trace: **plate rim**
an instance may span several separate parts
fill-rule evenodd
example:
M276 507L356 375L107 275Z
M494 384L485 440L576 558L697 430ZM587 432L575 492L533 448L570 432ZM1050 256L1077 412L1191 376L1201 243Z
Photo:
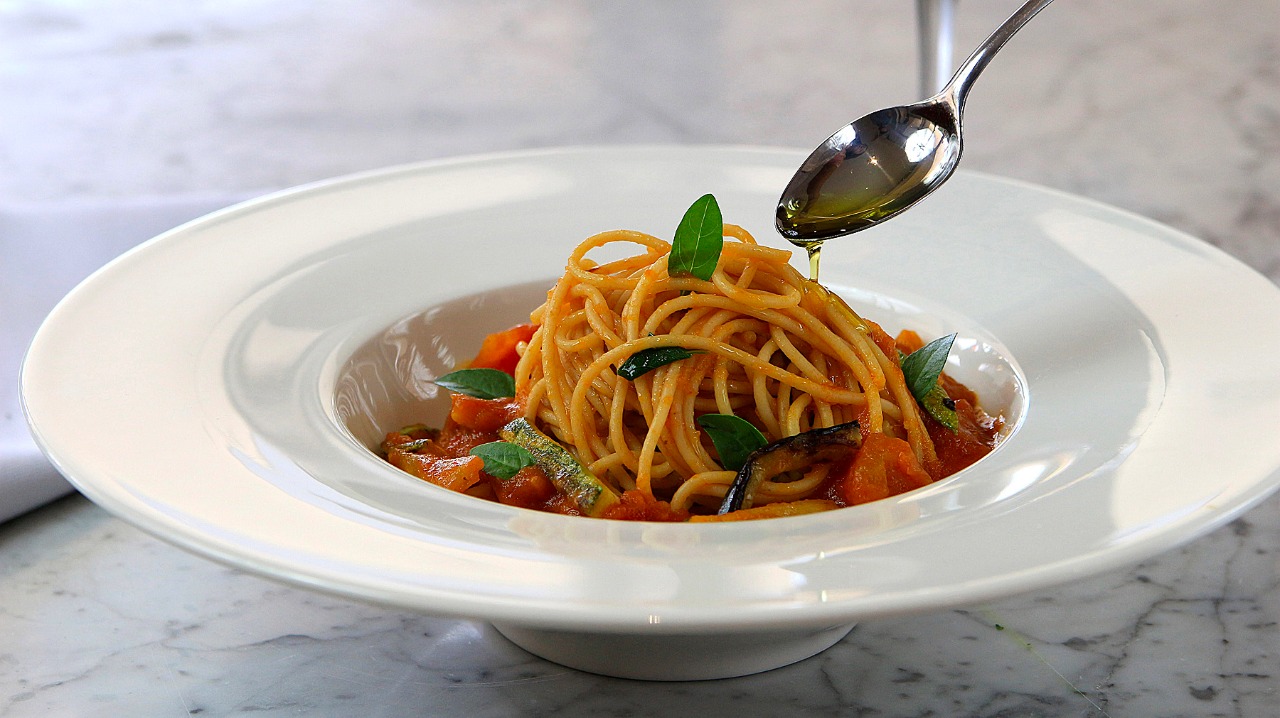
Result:
M21 407L38 445L58 470L93 501L150 534L222 563L325 592L451 615L473 617L477 614L447 596L399 592L375 582L353 585L323 571L303 570L291 562L229 550L227 546L206 540L168 515L142 512L103 483L84 478L83 468L63 464L58 448L48 443L31 408L28 361L37 353L49 326L54 326L87 286L96 286L145 248L197 230L212 222L263 209L315 191L399 175L436 171L454 166L577 154L660 153L696 154L739 153L776 157L780 155L803 157L802 150L730 145L677 146L665 145L628 145L619 147L560 147L445 158L364 171L293 187L235 204L174 228L125 253L91 275L67 295L46 318L23 359L19 382ZM842 610L834 606L790 613L766 606L733 616L681 614L676 610L670 623L642 628L654 632L708 632L714 630L750 630L767 626L816 625L838 620L902 614L978 602L1062 583L1075 575L1100 572L1129 564L1194 539L1222 525L1261 502L1280 485L1280 470L1273 469L1269 479L1258 481L1229 508L1213 510L1182 534L1149 533L1120 547L1077 556L956 589L950 601L938 601L935 586L897 594L898 605ZM1034 183L977 172L962 173L999 184L1007 184L1078 203L1147 225L1165 236L1189 242L1239 270L1258 274L1238 259L1186 233L1130 211ZM518 602L488 605L481 618L554 628L590 628L603 631L637 630L636 616L599 614L586 621L573 620L572 613L530 615Z

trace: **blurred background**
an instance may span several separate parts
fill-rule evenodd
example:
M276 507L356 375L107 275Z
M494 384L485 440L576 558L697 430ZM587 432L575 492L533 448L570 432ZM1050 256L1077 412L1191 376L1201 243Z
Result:
M109 203L172 196L234 198L341 174L416 160L518 148L611 143L723 143L811 148L845 122L880 107L919 99L913 0L677 0L630 3L583 0L369 0L358 3L275 0L217 2L9 0L0 4L0 210L77 202ZM1015 177L1099 199L1174 225L1226 249L1277 281L1280 276L1280 12L1274 0L1146 0L1063 0L1052 5L1012 41L979 81L966 110L966 168ZM1020 3L1010 0L972 0L958 4L955 45L959 60Z

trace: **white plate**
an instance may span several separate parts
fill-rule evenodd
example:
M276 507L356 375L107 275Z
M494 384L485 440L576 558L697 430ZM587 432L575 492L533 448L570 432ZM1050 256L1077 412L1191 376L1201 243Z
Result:
M995 453L959 475L904 496L826 514L728 525L631 524L534 513L451 494L398 473L365 448L396 422L440 414L440 403L421 379L472 353L481 335L521 319L562 269L569 250L590 233L622 227L668 236L692 199L715 192L727 217L770 245L785 246L772 229L772 206L804 152L721 148L604 148L507 154L396 168L299 188L231 208L178 228L121 257L73 291L49 317L29 351L22 374L23 403L38 442L64 474L95 502L158 536L217 560L294 583L423 611L491 620L521 645L570 665L621 675L668 678L732 675L779 665L822 649L860 618L945 608L1044 587L1142 559L1215 528L1260 500L1280 481L1280 289L1212 247L1150 221L1089 201L1006 180L963 172L921 207L875 230L828 244L822 278L886 328L961 333L952 369L1010 417L1011 431ZM660 667L640 658L655 649L667 655Z

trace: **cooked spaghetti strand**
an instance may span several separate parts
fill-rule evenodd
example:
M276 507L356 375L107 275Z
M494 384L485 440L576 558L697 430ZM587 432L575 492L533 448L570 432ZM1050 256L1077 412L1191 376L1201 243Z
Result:
M523 351L516 372L518 394L526 398L525 414L617 489L635 489L680 509L713 504L723 497L736 472L723 469L696 418L704 413L735 414L756 425L770 441L859 419L865 431L905 438L918 462L935 461L935 449L897 362L875 340L883 334L834 295L806 279L789 264L790 252L761 246L740 226L724 225L725 243L716 270L708 280L672 275L667 271L668 242L632 230L606 232L590 237L571 253L565 274L531 316L538 329ZM831 468L821 465L801 478L784 477L768 481L757 492L756 503L794 501L812 496ZM678 346L696 354L628 381L617 373L619 366L641 351ZM637 245L639 253L599 264L587 256L609 245Z

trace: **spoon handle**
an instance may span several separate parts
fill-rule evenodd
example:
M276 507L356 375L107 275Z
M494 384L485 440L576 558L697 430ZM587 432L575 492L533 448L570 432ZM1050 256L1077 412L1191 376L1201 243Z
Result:
M959 112L963 107L967 93L978 76L987 66L995 55L1008 41L1016 33L1052 0L1029 0L994 31L963 63L943 90L937 93L941 96L947 96Z

